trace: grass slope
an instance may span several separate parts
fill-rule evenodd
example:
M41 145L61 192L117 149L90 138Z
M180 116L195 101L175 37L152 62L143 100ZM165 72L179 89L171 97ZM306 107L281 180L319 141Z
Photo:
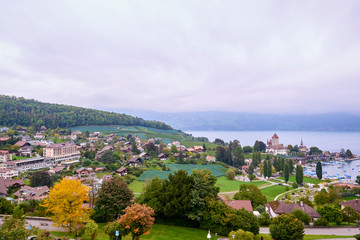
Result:
M280 194L285 192L286 191L285 188L287 187L280 185L274 185L269 187L263 188L262 187L261 191L266 197L267 201L273 201L276 196Z
M229 180L224 176L217 178L217 181L216 186L220 187L220 192L225 192L238 191L241 184L250 184L255 185L259 187L263 186L267 184L267 182L263 181L246 182L242 182L235 180Z

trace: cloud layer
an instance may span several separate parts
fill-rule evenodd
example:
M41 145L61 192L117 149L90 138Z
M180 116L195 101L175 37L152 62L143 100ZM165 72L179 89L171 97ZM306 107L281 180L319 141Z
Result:
M360 88L360 2L356 0L350 1L280 1L96 1L26 1L16 2L1 0L0 17L0 93L38 99L43 101L97 108L126 108L162 111L223 111L277 113L304 113L345 112L359 114Z

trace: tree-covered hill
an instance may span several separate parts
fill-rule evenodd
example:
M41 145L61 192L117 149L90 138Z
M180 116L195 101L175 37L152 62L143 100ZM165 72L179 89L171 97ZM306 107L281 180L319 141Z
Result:
M27 99L10 96L0 95L0 125L5 126L13 126L14 124L24 126L33 126L36 128L43 125L49 128L64 128L85 125L134 125L157 128L171 131L172 127L162 122L154 121L147 121L141 118L134 117L129 115L103 111L66 105L45 103L31 99Z

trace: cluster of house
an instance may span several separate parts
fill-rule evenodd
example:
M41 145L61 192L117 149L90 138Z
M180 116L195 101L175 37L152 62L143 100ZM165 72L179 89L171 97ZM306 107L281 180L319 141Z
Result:
M269 141L269 138L267 141L266 148L266 152L270 154L277 155L288 155L287 150L283 144L280 144L278 135L275 132L274 134ZM299 148L299 152L305 153L305 154L309 152L309 149L304 145L302 140L301 140Z

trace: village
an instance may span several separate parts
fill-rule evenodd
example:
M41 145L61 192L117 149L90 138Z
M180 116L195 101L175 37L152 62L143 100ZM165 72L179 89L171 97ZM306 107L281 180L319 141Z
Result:
M243 153L233 157L232 162L222 158L221 150L227 151L233 145L223 146L206 143L186 147L179 142L174 140L167 144L163 143L161 138L142 139L135 135L119 136L115 134L104 134L100 132L52 130L43 126L33 134L29 133L27 128L20 127L15 129L1 128L0 173L0 196L14 204L20 204L30 201L41 201L48 198L51 186L63 178L80 181L84 186L89 186L91 195L90 202L84 203L90 208L94 208L95 197L104 182L118 176L128 184L134 195L133 201L143 193L145 182L155 178L165 179L178 170L186 168L190 175L193 169L210 169L217 178L217 186L219 190L218 199L234 210L244 209L258 217L261 226L270 225L270 219L286 213L291 213L295 210L300 210L310 217L306 225L326 226L339 223L332 219L326 219L321 213L330 209L322 210L321 204L338 204L341 208L333 211L341 212L347 205L360 214L360 204L357 199L360 192L355 182L345 178L330 178L318 179L311 170L302 172L302 182L297 181L297 169L312 169L320 160L324 166L330 161L344 161L349 158L338 153L320 152L309 154L311 150L301 142L298 147L284 147L276 133L266 142L266 148L257 153ZM36 181L35 176L40 172L49 177L49 184L45 185L43 181ZM246 191L251 191L253 196L240 197L242 185ZM285 165L291 165L292 169L288 177L284 177ZM259 192L264 200L257 202L253 199ZM352 223L357 222L357 217L352 216ZM235 150L242 147L236 143ZM26 213L34 216L34 211ZM296 168L296 176L292 173ZM247 188L255 185L255 189ZM238 156L239 163L235 161Z

